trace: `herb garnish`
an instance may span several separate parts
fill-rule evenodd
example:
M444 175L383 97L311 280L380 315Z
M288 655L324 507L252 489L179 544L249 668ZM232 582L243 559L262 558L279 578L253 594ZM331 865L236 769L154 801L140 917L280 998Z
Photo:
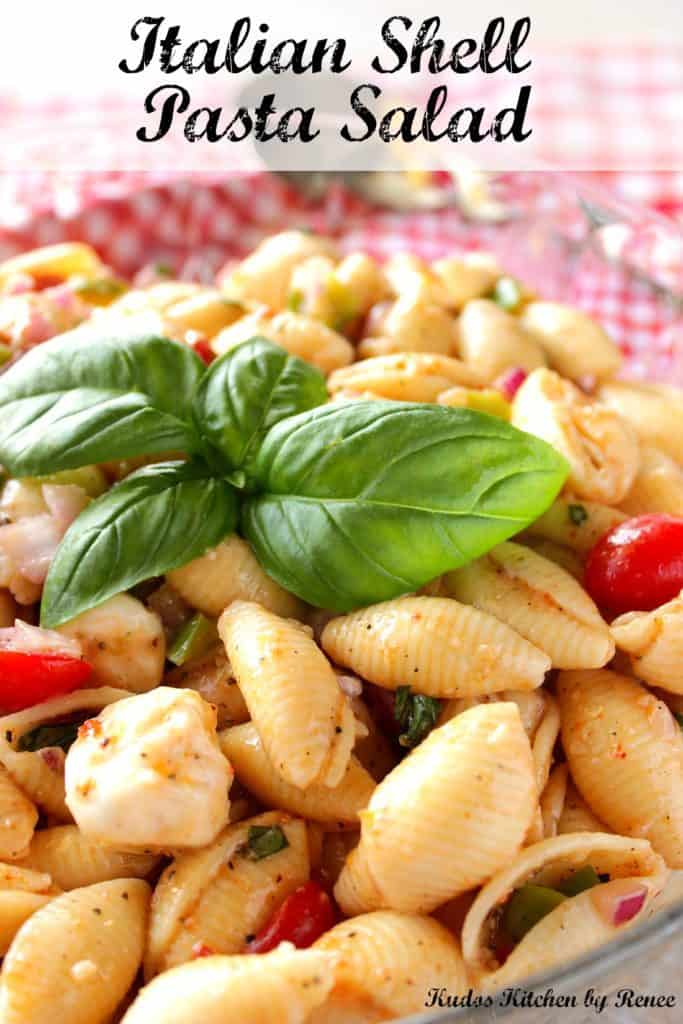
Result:
M404 731L399 737L399 743L405 747L412 748L419 744L432 729L435 725L441 710L441 700L420 694L412 694L410 686L403 686L396 689L394 708L394 713L396 720Z
M0 461L14 477L27 477L142 455L181 452L187 460L157 463L135 473L92 502L69 528L52 562L40 606L42 626L55 627L127 589L200 556L239 527L266 572L287 589L316 606L342 612L397 597L481 555L528 526L549 507L567 477L567 463L550 445L499 420L468 409L387 401L328 403L324 378L315 368L262 338L247 340L206 367L189 347L159 336L127 332L108 335L89 325L35 347L0 377Z
M248 837L242 852L249 859L257 861L278 853L289 846L288 840L282 828L277 826L249 826Z

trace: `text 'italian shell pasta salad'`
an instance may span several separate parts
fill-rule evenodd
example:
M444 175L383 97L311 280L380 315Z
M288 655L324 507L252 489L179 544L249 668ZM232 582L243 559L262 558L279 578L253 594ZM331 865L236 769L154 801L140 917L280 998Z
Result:
M120 280L83 244L66 244L33 251L0 265L0 927L1 1024L225 1024L367 1024L398 1019L473 991L479 999L595 949L648 916L683 859L683 424L681 394L672 388L619 381L620 355L600 326L575 309L538 298L481 252L426 262L404 253L381 264L308 232L289 231L267 239L208 286L176 280L165 265L147 266L133 283Z

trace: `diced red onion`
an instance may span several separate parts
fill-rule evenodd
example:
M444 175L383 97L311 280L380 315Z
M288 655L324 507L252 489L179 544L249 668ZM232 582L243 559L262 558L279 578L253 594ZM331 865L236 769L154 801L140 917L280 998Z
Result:
M82 658L82 650L79 642L54 631L31 625L17 618L14 626L0 629L0 650L5 650L26 653L58 654L76 658Z
M36 290L36 283L32 275L23 272L19 272L10 276L7 280L2 290L2 294L7 296L24 294Z
M360 697L363 691L363 686L361 680L356 676L337 673L337 681L342 691L349 697Z
M46 514L26 518L10 524L0 527L0 550L12 564L15 570L31 582L38 584L44 582L52 559L65 531L59 525L52 515Z
M619 897L615 903L613 918L614 925L620 925L632 920L640 911L644 905L647 894L645 887L640 886L633 893L625 895Z
M512 401L529 374L519 366L506 371L496 378L492 385L493 388L501 392L508 401Z

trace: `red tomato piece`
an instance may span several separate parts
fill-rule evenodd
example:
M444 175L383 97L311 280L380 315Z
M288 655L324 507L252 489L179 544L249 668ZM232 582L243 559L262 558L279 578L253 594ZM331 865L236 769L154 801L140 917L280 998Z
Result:
M612 529L598 541L588 556L585 572L585 586L592 598L603 611L612 617L628 611L649 611L675 598L683 588L683 518L661 514L649 514L630 519Z
M22 710L57 696L63 695L81 687L88 679L92 671L91 665L81 659L62 654L41 653L0 650L0 707L7 712Z
M298 948L307 948L336 923L336 913L330 897L316 881L309 881L294 891L283 903L268 923L247 946L247 953L265 953L275 948L282 942L291 942Z
M206 365L210 365L217 357L211 348L208 341L204 339L199 339L193 343L192 347L195 352L202 360Z

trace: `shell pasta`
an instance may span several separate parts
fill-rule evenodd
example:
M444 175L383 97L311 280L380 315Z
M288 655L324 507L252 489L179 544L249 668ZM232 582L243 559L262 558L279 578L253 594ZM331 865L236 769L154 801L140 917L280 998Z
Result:
M622 378L622 354L602 324L510 275L489 252L366 253L351 246L356 229L336 240L293 228L264 239L250 252L192 280L152 263L126 281L82 243L47 246L0 264L0 1024L375 1024L493 1003L494 994L589 954L660 911L683 864L683 391Z

